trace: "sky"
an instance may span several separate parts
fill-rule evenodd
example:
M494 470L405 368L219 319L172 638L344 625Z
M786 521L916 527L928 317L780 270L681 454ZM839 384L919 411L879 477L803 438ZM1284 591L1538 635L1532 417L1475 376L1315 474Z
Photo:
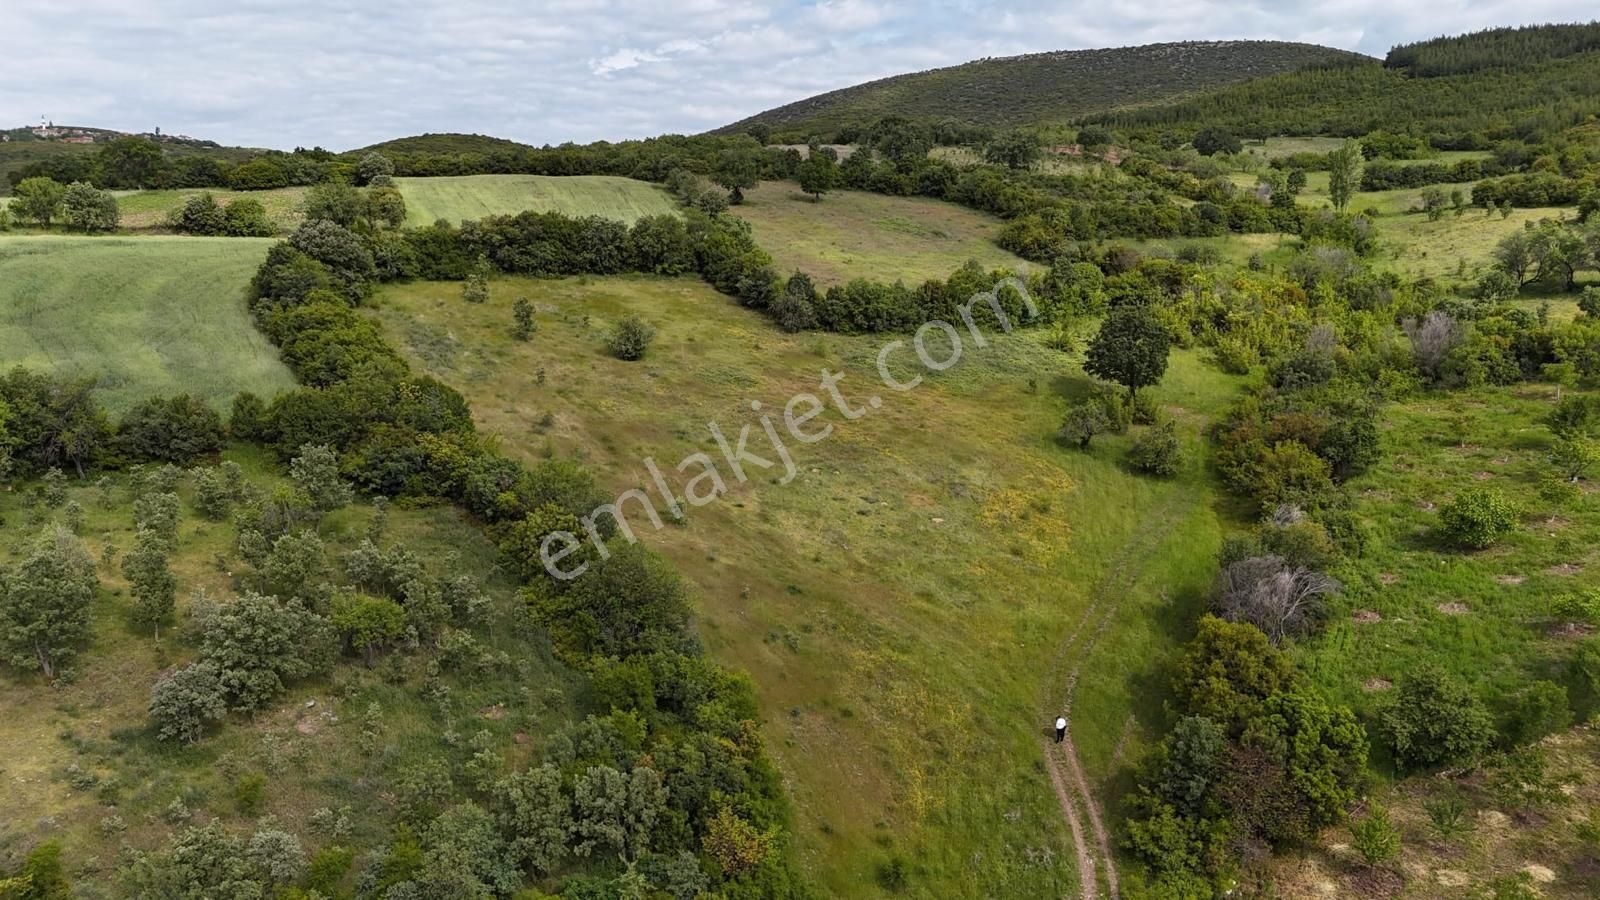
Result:
M873 79L991 56L1184 40L1271 39L1317 43L1380 56L1393 44L1500 25L1584 21L1595 17L1592 0L1318 0L1117 0L1026 2L851 0L757 3L744 0L451 0L6 0L5 70L0 79L0 128L37 124L42 116L61 124L192 135L230 145L283 148L318 145L338 151L423 132L479 132L540 145L704 131L804 97Z

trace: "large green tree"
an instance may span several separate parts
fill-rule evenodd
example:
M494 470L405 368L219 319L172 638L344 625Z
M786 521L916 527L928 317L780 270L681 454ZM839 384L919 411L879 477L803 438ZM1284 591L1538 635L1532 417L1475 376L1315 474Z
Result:
M23 180L14 187L12 199L8 207L12 214L20 219L33 221L42 227L47 227L60 215L65 192L64 186L47 177L31 177Z
M14 570L0 574L0 659L17 668L38 671L52 680L88 640L90 633L90 607L98 585L94 562L80 540L64 529L54 528L44 533L36 542L29 556Z
M171 616L175 602L177 582L168 563L169 545L164 537L148 529L139 530L134 549L123 559L122 572L130 584L130 590L136 602L134 618L137 623L151 627L159 640L159 625Z
M712 181L729 191L729 202L736 205L743 202L743 190L755 187L758 182L761 169L758 149L753 144L749 146L737 146L726 149L718 155L711 173Z
M1020 130L1012 130L1000 134L984 148L985 161L1015 170L1026 170L1039 160L1041 153L1041 144L1037 135L1031 132Z
M838 178L838 167L832 155L822 152L821 148L813 148L806 160L801 163L797 176L802 191L812 196L815 201L819 201L823 195L833 188Z
M142 189L153 186L166 167L161 145L147 138L129 136L116 139L99 150L94 163L95 183L105 188L118 189Z
M868 134L868 143L872 149L890 161L898 168L905 170L913 167L925 158L932 147L931 131L923 125L898 116L889 116L876 122Z
M1239 153L1242 149L1242 142L1236 135L1224 129L1216 127L1208 127L1197 133L1192 142L1196 151L1205 156L1212 156L1218 153Z
M1107 315L1098 333L1088 347L1084 369L1091 375L1126 386L1131 396L1142 388L1159 383L1167 368L1172 337L1165 325L1160 322L1151 308L1143 304L1130 303L1116 307Z

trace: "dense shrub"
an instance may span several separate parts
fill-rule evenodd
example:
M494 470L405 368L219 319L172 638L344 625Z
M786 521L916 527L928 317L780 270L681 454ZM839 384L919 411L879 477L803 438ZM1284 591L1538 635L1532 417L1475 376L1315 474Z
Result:
M1410 769L1448 764L1470 763L1489 747L1495 735L1492 717L1477 696L1439 667L1428 665L1420 668L1401 680L1379 717L1380 727L1400 764Z
M1181 468L1183 463L1182 447L1173 422L1167 421L1149 428L1134 442L1129 451L1129 462L1136 470L1162 477L1174 476Z
M1517 522L1516 510L1500 491L1487 488L1471 488L1461 492L1440 510L1441 533L1448 542L1463 549L1480 550L1488 548L1515 529Z
M220 415L202 400L183 394L164 399L153 398L136 405L125 414L118 428L118 444L123 453L136 461L164 461L186 466L199 456L217 452L222 447L223 427Z
M607 338L607 347L616 358L628 361L635 361L643 358L655 336L655 329L637 315L629 315L618 322Z

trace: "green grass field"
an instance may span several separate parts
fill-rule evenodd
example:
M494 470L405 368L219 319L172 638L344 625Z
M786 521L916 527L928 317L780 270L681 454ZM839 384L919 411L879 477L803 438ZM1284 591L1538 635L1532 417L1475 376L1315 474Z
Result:
M0 358L7 366L19 365L66 374L97 376L102 400L114 413L154 394L193 393L223 409L236 393L249 389L267 398L294 385L272 346L256 330L246 310L243 290L272 242L239 238L0 236Z
M1045 772L1040 736L1062 695L1069 670L1077 674L1075 733L1091 782L1104 790L1138 757L1162 704L1159 662L1195 618L1223 529L1212 488L1198 460L1172 482L1135 476L1121 462L1131 436L1109 438L1085 455L1053 440L1066 399L1088 387L1075 362L1026 333L997 338L913 392L884 395L881 408L852 422L828 412L835 431L825 442L794 448L798 477L786 486L765 474L658 532L639 516L643 538L670 558L696 589L698 626L714 655L752 674L758 685L768 739L795 802L800 858L829 896L877 897L876 869L897 857L908 866L907 896L1062 896L1075 884L1072 846ZM765 320L691 279L494 280L488 304L465 305L455 284L393 285L380 292L378 318L416 364L466 392L482 427L501 436L504 450L531 460L552 452L578 454L612 491L650 484L642 459L654 457L666 472L689 452L717 452L705 424L715 420L734 438L756 399L777 410L796 391L815 391L823 368L847 373L839 388L857 406L872 392L878 338L778 334ZM1236 384L1184 351L1156 396L1176 416L1193 451L1205 420L1229 402ZM634 311L661 329L646 361L625 364L606 355L601 338L609 324ZM541 330L526 344L510 338L511 305L521 295L535 303ZM1070 654L1056 658L1068 634L1080 637Z
M117 192L117 198L121 215L121 226L125 229L159 229L165 227L168 213L179 207L190 197L210 192L218 203L223 205L242 197L252 198L262 203L271 222L283 233L293 231L304 218L302 206L306 188L294 187L273 190L241 192L217 189L177 189Z
M998 219L950 203L922 198L903 198L857 191L835 191L815 204L791 182L766 182L745 194L746 201L731 211L752 224L756 241L773 256L777 270L784 276L798 269L812 276L819 285L839 284L857 277L889 282L900 280L913 285L932 278L943 279L968 259L976 259L987 267L1005 266L1022 271L1029 264L993 243L1002 225Z
M477 175L397 179L407 205L407 224L413 226L429 225L441 218L456 223L491 215L508 215L525 211L558 212L574 216L599 216L631 223L642 217L674 213L677 207L664 190L646 182L621 177L601 176Z
M1479 685L1508 688L1555 670L1571 649L1574 636L1554 632L1549 603L1561 594L1593 586L1600 559L1600 511L1590 490L1571 503L1554 502L1540 496L1540 485L1555 471L1548 459L1551 434L1537 422L1554 407L1554 385L1525 385L1420 397L1386 408L1383 421L1385 458L1375 470L1352 482L1358 516L1372 526L1374 539L1366 555L1335 572L1347 585L1326 632L1300 649L1306 668L1331 694L1360 712L1372 708L1377 680L1393 681L1416 664L1433 660ZM1449 549L1438 539L1438 509L1457 493L1473 486L1500 489L1521 511L1522 526L1515 535L1486 551L1466 554Z

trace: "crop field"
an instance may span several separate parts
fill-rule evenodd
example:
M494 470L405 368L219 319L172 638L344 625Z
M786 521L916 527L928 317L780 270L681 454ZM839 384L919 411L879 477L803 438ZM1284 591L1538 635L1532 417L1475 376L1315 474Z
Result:
M622 177L600 176L476 175L397 179L397 184L407 203L407 225L423 226L442 219L455 223L491 215L509 215L525 211L558 212L573 216L598 216L630 223L647 216L676 213L676 206L664 190L650 183Z
M267 398L294 385L275 350L255 328L245 308L243 290L271 244L270 240L241 238L0 236L0 357L6 364L98 378L102 402L114 413L155 394L193 393L224 409L233 396L246 389Z
M210 192L219 204L224 205L238 198L252 198L262 203L269 219L282 234L292 231L304 220L302 205L307 188L294 187L271 190L242 192L219 189L178 189L117 192L122 227L128 229L157 229L165 227L168 213L179 207L191 197Z
M1075 882L1071 841L1045 771L1041 737L1050 717L1071 699L1080 755L1093 785L1104 789L1138 758L1165 694L1153 668L1195 617L1223 531L1214 495L1197 457L1180 477L1166 482L1133 475L1120 461L1130 437L1109 437L1088 453L1064 449L1053 440L1066 399L1088 388L1074 360L1044 346L1041 333L998 336L916 390L897 395L876 384L877 339L777 333L765 320L692 279L593 278L560 280L495 279L488 304L464 304L457 284L392 285L379 294L377 318L420 367L466 392L483 429L500 435L503 450L530 459L576 453L614 491L651 485L643 460L652 457L671 480L675 462L696 451L718 454L706 424L716 421L732 440L746 423L761 441L752 399L778 410L795 392L816 391L823 369L846 373L838 388L852 404L871 411L850 422L833 410L816 420L835 429L824 442L793 448L797 475L755 471L727 495L658 530L635 514L635 531L674 561L695 588L698 625L712 653L756 678L769 740L795 801L801 859L829 896L872 897L885 866L904 863L916 896L1062 896ZM1229 402L1236 384L1183 351L1156 396L1176 417L1195 456L1206 419ZM611 359L600 342L609 324L637 312L661 331L644 362ZM526 344L510 337L512 302L520 296L535 303L540 329ZM875 411L865 400L875 386L886 395ZM1071 675L1076 696L1059 695Z
M1002 226L998 219L942 201L920 198L903 198L856 191L833 191L815 204L791 182L767 182L745 193L745 202L731 211L752 224L756 241L772 255L780 275L799 270L811 275L819 285L839 284L858 277L890 282L898 279L912 285L931 278L943 279L969 258L988 266L1025 270L1027 263L992 242Z

